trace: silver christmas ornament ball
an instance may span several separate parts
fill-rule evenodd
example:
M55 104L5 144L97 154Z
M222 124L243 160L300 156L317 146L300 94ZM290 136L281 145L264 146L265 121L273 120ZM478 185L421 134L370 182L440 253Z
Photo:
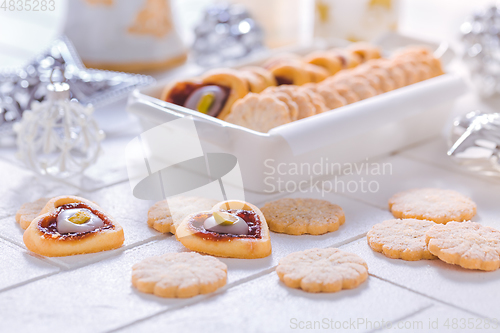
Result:
M250 16L244 6L237 4L230 5L226 4L217 4L209 7L205 11L203 19L195 28L195 38L192 48L192 52L194 59L199 65L209 67L216 66L246 57L252 53L263 49L263 31L259 26Z

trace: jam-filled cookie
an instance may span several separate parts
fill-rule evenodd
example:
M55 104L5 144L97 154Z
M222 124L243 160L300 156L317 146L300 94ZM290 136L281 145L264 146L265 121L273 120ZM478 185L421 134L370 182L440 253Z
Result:
M162 99L168 102L188 108L220 119L224 119L231 109L234 102L248 94L249 90L249 83L242 75L235 70L227 69L218 69L207 72L203 77L194 79L176 82L166 87L163 92Z
M326 51L317 51L311 53L304 58L306 62L314 65L322 67L328 71L330 75L333 75L340 71L343 67L340 59L334 53Z
M362 60L360 56L353 52L340 48L336 48L326 51L331 53L340 60L342 65L342 69L349 69L354 68L361 64Z
M241 258L248 259L268 257L271 253L271 245L269 231L265 217L257 207L247 202L235 200L221 202L215 205L210 211L206 211L193 214L186 217L176 230L176 238L186 247L191 250L221 257Z
M118 248L123 244L124 238L123 228L96 204L86 199L74 196L59 196L48 201L38 217L34 219L24 233L23 240L28 249L38 254L51 257L72 255L98 252Z
M364 42L357 42L359 43L354 43L348 46L347 49L350 52L358 56L361 60L361 62L365 62L369 60L381 58L381 52L380 48L374 45Z
M217 200L201 197L192 197L179 196L160 201L155 204L149 209L147 222L149 226L160 232L165 233L169 232L175 235L175 229L187 215L200 211L211 209L218 201Z
M277 84L276 80L273 74L268 70L262 67L254 66L248 66L240 68L240 71L246 71L251 72L261 77L264 82L266 86L266 88L272 86L276 86Z

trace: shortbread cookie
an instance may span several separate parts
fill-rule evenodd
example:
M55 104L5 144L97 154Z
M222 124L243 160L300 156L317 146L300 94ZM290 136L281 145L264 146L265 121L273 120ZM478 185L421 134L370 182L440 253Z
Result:
M265 92L271 94L277 92L282 92L288 94L297 105L298 107L298 119L302 119L316 114L316 109L309 96L304 92L298 89L298 87L289 85L283 85L278 87L271 87L266 89Z
M291 122L290 113L286 104L274 97L266 94L261 95L259 94L249 93L249 94L235 103L231 111L225 120L230 123L241 126L260 132L266 133L271 129Z
M194 213L211 209L218 201L213 199L198 197L189 197L179 196L163 200L158 202L151 207L148 212L148 219L147 221L149 226L160 232L165 233L169 232L175 234L175 230L185 217Z
M393 64L391 65L401 69L405 74L405 86L410 85L418 82L418 74L415 68L410 64L405 62L400 59L393 59L391 63Z
M290 120L294 121L298 119L298 106L296 102L287 94L283 92L266 92L262 94L269 94L281 101L285 103L288 108L289 112Z
M221 257L241 258L246 259L262 258L270 255L272 251L268 226L265 218L261 211L255 206L247 202L236 200L218 202L210 211L204 211L189 215L183 221L176 230L176 238L188 249Z
M371 72L361 72L354 70L353 69L351 75L356 78L360 78L364 80L372 87L376 94L380 94L384 92L381 84L380 79Z
M389 208L396 218L412 218L432 221L445 224L450 221L463 221L470 220L476 213L476 204L470 199L455 191L431 188L424 188L422 189L415 189L398 193L389 200Z
M360 98L348 87L344 85L337 85L330 87L330 88L336 91L346 102L346 104L351 104L360 101Z
M368 275L368 268L366 262L357 255L334 248L319 249L315 248L307 250L293 253L281 259L276 269L278 276L288 287L301 289L307 292L335 292L345 289L354 289L367 279Z
M370 71L371 73L379 78L380 82L380 86L383 92L393 91L396 87L396 85L394 81L389 75L389 74L386 70L379 68L371 68Z
M342 208L325 200L293 198L284 198L265 204L261 209L267 221L271 231L293 235L309 234L318 235L338 230L339 226L345 222L345 216Z
M164 255L148 258L136 264L132 268L132 285L140 291L162 297L169 298L184 298L193 297L200 294L205 294L213 292L222 287L226 284L227 276L227 266L216 258L209 256L205 256L193 252L189 253L169 253Z
M327 105L326 107L325 99L319 94L315 92L310 89L303 89L299 89L306 94L314 107L315 111L315 114L319 114L324 112L328 110Z
M375 69L381 69L387 73L394 84L394 89L400 88L406 85L406 75L404 71L397 67L393 65L391 61L387 59L376 59L378 60L373 60L365 64L367 67Z
M338 85L345 85L349 87L358 97L361 100L367 99L377 95L377 91L371 86L368 80L360 77L351 76L344 81L339 81Z
M38 216L34 219L24 233L23 240L27 248L31 251L41 255L53 257L58 256L68 256L72 255L97 252L119 248L124 243L124 235L122 227L108 214L103 211L98 205L86 199L74 196L60 196L49 200Z
M496 229L473 222L450 222L445 225L436 225L426 232L426 242L431 253L437 256L443 261L469 269L476 269L488 271L492 271L498 269L500 265L500 231Z
M308 89L318 94L323 97L324 103L328 111L343 106L347 104L346 100L334 89L328 89L327 86L315 84L313 83L309 83L301 87L304 89Z
M16 214L15 219L20 225L22 229L27 229L31 222L39 215L41 211L47 203L51 198L41 198L35 201L23 204L19 209Z
M429 252L425 240L425 233L437 223L431 221L412 219L405 219L401 220L393 219L374 225L371 230L367 233L367 240L370 247L375 251L380 252L389 258L413 261L424 259L436 259L436 257Z

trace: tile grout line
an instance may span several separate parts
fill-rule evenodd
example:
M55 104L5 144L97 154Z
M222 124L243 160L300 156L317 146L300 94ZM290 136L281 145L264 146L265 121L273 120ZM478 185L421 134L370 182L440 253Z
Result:
M197 304L201 304L202 302L218 295L220 295L233 288L267 275L271 274L276 269L277 265L275 265L255 274L251 275L227 285L212 293L199 298L190 300L176 306L169 307L147 316L107 331L105 332L108 333L117 332L121 330L138 324L166 313L172 312L177 310ZM465 312L485 319L485 317L477 314L472 311L459 307L451 303L446 302L406 287L385 279L373 274L369 273L369 275L375 278L423 297L433 301ZM341 247L347 245L366 236L366 232L340 242L326 247L324 248ZM396 322L397 322L431 308L435 304L430 304L430 305L422 308L412 313L397 319Z
M427 144L433 141L442 137L442 136L438 134L438 135L422 140L413 144L411 144L396 150L389 154L391 156L399 155L405 152L413 149Z
M11 285L2 289L0 289L0 293L6 292L29 284L52 276L57 275L63 271L59 268L56 272L49 273L32 278L13 285Z
M128 250L134 250L139 248L149 243L152 243L162 239L164 235L162 233L161 235L157 235L141 241L135 243L120 247L120 248L109 251L100 251L104 253L101 257L96 260L90 260L87 262L83 262L82 264L78 264L73 266L59 263L54 259L54 261L50 258L48 258L49 261L64 266L65 271L71 271L80 268L86 267L97 263L117 256Z
M148 316L141 318L119 327L106 331L106 333L118 332L119 330L124 329L153 318L157 316L177 310L182 308L201 303L206 300L217 295L224 293L229 290L233 288L241 285L245 283L250 282L259 278L272 273L276 269L277 265L275 265L257 273L233 282L223 287L212 293L199 298L197 300L187 301L177 306L170 307L159 311ZM366 231L365 233L357 235L338 243L329 246L323 247L326 248L339 247L343 246L360 239L366 236Z
M385 212L389 212L388 211L387 207L385 207L379 206L368 201L363 200L363 199L345 194L345 192L332 192L330 193L334 193L343 197L369 206Z
M364 233L356 235L341 242L333 244L333 245L325 247L326 248L336 248L344 246L356 241L365 237L366 237L367 232L364 232Z
M407 315L397 318L393 321L389 322L391 323L391 328L395 329L397 327L392 326L393 323L399 323L406 319L410 318L415 315L419 314L435 306L435 305L436 304L432 303L419 309ZM377 332L387 328L387 327L380 327L382 328L377 328L373 330L369 331L370 333L375 332Z
M477 176L464 170L449 168L445 166L435 163L429 162L414 156L410 155L402 154L400 157L416 162L434 167L439 169L457 174L468 178L469 179L476 180L481 182L485 182L489 184L488 179L484 178L481 176ZM496 185L500 185L500 180L496 179L498 178L491 177L494 181ZM483 176L486 177L488 176Z
M8 291L49 277L58 274L72 271L113 257L128 250L134 251L150 243L155 243L164 237L163 233L143 241L129 245L109 256L104 257L99 260L91 262L87 264L72 267L60 265L61 264L48 260L42 260L46 258L37 258L56 266L60 269L55 272L36 277L8 287L4 288L0 292ZM275 270L276 265L234 282L205 297L190 301L185 302L176 306L165 309L146 317L142 318L109 331L112 332L128 327L147 320L162 314L170 312L202 302L210 298L223 293L232 288L254 280L271 273ZM372 274L368 274L371 276L429 299L434 301L463 311L482 318L484 317L471 311L440 300L398 284ZM340 247L365 237L366 233L352 237L341 242L327 246L324 248ZM26 250L23 247L0 235L0 238L8 242L8 245L14 246L22 250ZM410 315L410 316L420 312L420 310ZM7 216L6 218L13 216Z
M205 297L168 308L157 313L109 331L112 332L124 328L149 319L156 316L199 303L223 293L230 289L272 273L276 266L275 266L234 282ZM25 281L17 285L10 286L0 291L1 292L15 288L63 272L67 272L91 265L101 261L109 259L116 255L128 250L135 250L146 244L156 242L164 235L158 235L143 241L129 245L111 255L104 257L99 260L90 262L89 263L73 267L66 266L62 267L57 263L50 261L50 263L62 268L68 268L63 271L59 271ZM459 309L472 314L477 315L472 312L442 301L438 300L426 295L371 274L374 277L384 281L440 303ZM466 175L455 170L449 170L441 166L415 159L402 154L399 151L394 154L386 156L398 156L418 162L423 164L427 164L447 171L451 171L460 175ZM359 202L366 204L380 210L387 211L381 207L348 195L342 192L330 192L347 198ZM366 233L349 238L343 241L327 247L341 247L364 237ZM107 184L98 188L85 191L89 192L93 192L127 182L126 179L112 184ZM21 249L25 250L23 247L0 235L1 238ZM431 304L429 307L418 310L409 316L412 316L433 306ZM470 179L479 179L471 175L467 175ZM64 182L59 182L66 185L75 186L74 184L68 184ZM283 197L290 193L284 193L278 197ZM398 320L404 319L404 316ZM81 188L77 186L81 191Z
M90 266L98 262L112 258L128 250L133 251L143 246L147 246L151 243L155 243L159 240L162 235L157 235L155 239L149 239L141 244L114 252L113 255L107 256L95 261L85 264L72 267L49 260L45 257L39 257L34 255L18 244L9 242L22 250L26 251L32 256L43 261L44 262L59 269L55 272L46 274L24 281L20 283L9 286L3 289L0 289L0 293L14 289L28 284L34 282L56 275L68 273L81 268Z
M7 242L7 246L10 246L16 249L19 249L31 256L51 266L54 266L60 269L65 269L65 266L51 260L46 257L42 256L39 255L28 250L20 245L20 244L16 243L9 239L5 238L4 237L0 235L0 239L1 239ZM2 291L1 289L0 292Z
M461 307L445 301L440 300L434 297L428 295L424 293L414 290L410 288L391 281L376 275L369 273L369 276L371 276L382 281L389 283L395 286L399 287L416 294L429 299L435 302L440 303L445 305L465 312L483 319L488 319L488 318L480 314L476 313L475 312Z
M233 282L223 287L212 293L205 295L199 295L202 297L195 297L180 304L175 306L169 307L147 316L133 321L124 325L123 325L104 332L108 333L117 332L118 331L135 325L153 318L163 314L171 312L193 305L197 304L209 299L225 293L235 287L237 287L245 283L250 282L264 276L271 274L275 269L276 265L269 268L263 270L257 273Z

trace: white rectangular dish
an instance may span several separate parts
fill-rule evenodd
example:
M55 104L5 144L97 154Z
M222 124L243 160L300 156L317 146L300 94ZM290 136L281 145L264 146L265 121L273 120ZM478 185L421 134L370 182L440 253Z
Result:
M241 171L245 190L260 192L271 193L283 190L287 183L293 182L292 186L303 186L320 177L325 176L325 172L311 172L311 166L319 163L328 168L349 163L362 162L369 158L388 153L419 141L438 135L442 129L455 99L465 92L466 87L462 78L453 74L446 74L326 112L277 127L266 133L261 133L220 120L183 107L162 101L159 97L166 82L160 82L155 86L135 91L130 95L127 110L138 117L145 131L166 122L185 117L192 117L195 121L196 127L204 153L230 153L237 157ZM424 42L392 35L381 41L380 45L385 49L412 44L430 44ZM310 172L282 172L296 165L300 165L308 164L304 169ZM437 49L437 45L429 45Z

